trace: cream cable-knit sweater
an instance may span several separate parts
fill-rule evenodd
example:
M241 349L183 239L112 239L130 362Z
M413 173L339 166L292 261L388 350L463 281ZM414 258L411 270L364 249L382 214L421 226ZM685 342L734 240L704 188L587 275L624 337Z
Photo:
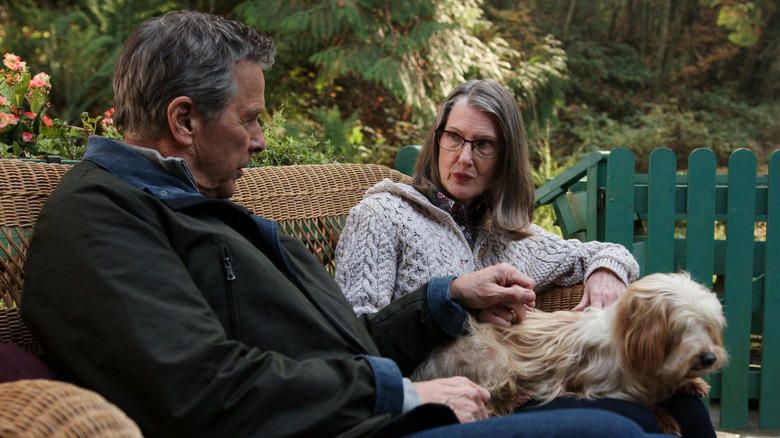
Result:
M613 271L627 284L638 277L639 267L630 252L621 245L598 242L583 243L576 239L566 240L535 225L531 229L533 236L519 241L512 241L500 235L480 230L473 253L462 232L451 216L435 206L422 194L410 186L385 179L367 191L362 201L351 210L337 247L335 279L357 314L374 312L428 282L431 278L452 275L457 276L506 261L535 280L537 292L551 285L566 286L583 282L595 269L604 267Z

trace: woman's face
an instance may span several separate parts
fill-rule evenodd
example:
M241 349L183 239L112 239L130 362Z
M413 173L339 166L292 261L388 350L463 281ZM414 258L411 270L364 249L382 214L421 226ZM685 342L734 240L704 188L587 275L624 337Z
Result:
M439 146L438 168L444 190L456 200L470 209L472 204L492 183L496 172L497 162L501 156L487 159L474 156L472 144L467 141L459 151L449 151ZM487 140L497 142L503 142L497 120L491 115L473 108L468 105L464 97L453 106L444 129L460 136L468 141L475 140Z

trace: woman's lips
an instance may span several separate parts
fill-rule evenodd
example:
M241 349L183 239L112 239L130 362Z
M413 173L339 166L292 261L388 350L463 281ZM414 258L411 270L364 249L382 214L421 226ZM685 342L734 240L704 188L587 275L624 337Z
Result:
M453 173L453 177L458 181L461 182L467 182L473 179L474 178L470 175L465 173Z

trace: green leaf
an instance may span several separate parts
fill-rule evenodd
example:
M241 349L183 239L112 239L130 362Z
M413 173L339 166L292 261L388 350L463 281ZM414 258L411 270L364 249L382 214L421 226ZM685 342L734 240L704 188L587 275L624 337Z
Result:
M46 89L40 87L32 90L31 94L32 94L31 98L27 99L30 106L31 111L34 113L39 114L44 107L48 97L48 93Z
M26 96L27 91L31 79L29 73L27 73L22 75L18 83L14 84L14 91L13 98L11 101L17 109L21 109Z

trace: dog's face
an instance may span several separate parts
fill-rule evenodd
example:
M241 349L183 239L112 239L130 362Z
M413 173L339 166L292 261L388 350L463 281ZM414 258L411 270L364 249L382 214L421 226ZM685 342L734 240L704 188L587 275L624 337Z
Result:
M686 274L654 274L643 278L633 283L617 303L617 318L615 326L615 338L623 342L623 357L629 368L639 376L652 379L668 379L678 381L684 379L699 377L722 366L727 358L722 335L725 323L721 304L713 293L694 281Z

